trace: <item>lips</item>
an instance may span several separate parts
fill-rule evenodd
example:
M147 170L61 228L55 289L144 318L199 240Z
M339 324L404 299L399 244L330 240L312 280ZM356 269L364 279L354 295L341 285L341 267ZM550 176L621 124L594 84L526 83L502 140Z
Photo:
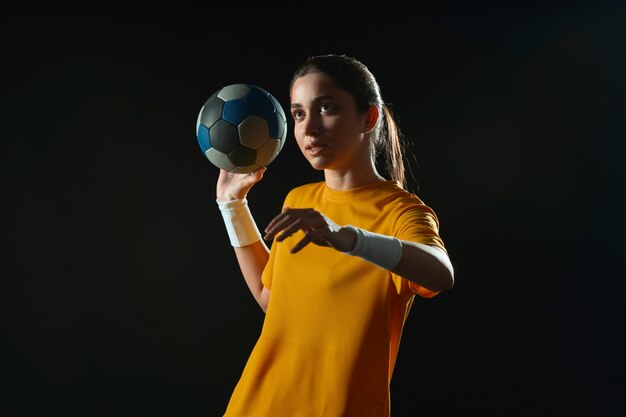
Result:
M309 143L305 148L306 152L311 155L313 156L318 155L324 151L327 147L328 146L322 143Z

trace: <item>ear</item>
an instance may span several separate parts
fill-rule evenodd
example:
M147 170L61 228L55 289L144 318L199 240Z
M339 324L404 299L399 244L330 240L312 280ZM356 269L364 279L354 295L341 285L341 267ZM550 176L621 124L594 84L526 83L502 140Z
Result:
M379 111L377 106L376 105L372 105L366 114L366 117L364 129L364 133L368 133L372 131L375 127L377 123L379 116Z

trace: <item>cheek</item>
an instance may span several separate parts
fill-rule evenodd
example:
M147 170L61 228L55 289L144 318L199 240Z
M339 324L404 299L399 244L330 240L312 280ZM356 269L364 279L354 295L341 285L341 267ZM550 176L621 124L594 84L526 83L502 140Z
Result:
M304 136L303 131L300 127L296 126L295 125L293 132L294 132L294 136L297 142L299 147L302 148L303 142L303 138Z

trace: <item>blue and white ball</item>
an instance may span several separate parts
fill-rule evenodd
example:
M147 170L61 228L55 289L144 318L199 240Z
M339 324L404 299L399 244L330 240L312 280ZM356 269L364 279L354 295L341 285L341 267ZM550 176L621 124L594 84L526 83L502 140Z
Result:
M283 108L273 95L258 86L247 84L233 84L221 88L209 97L199 112L196 125L197 140L203 152L210 162L217 167L233 173L249 173L269 164L277 157L284 144L287 133L287 122Z

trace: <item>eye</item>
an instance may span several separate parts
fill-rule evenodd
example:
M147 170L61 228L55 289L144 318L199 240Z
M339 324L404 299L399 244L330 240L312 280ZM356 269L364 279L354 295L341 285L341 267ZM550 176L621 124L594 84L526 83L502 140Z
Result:
M323 112L329 112L334 110L335 108L335 106L333 104L329 103L324 103L320 105L320 111Z
M293 119L296 120L302 118L304 113L303 112L302 110L293 110L291 113Z

